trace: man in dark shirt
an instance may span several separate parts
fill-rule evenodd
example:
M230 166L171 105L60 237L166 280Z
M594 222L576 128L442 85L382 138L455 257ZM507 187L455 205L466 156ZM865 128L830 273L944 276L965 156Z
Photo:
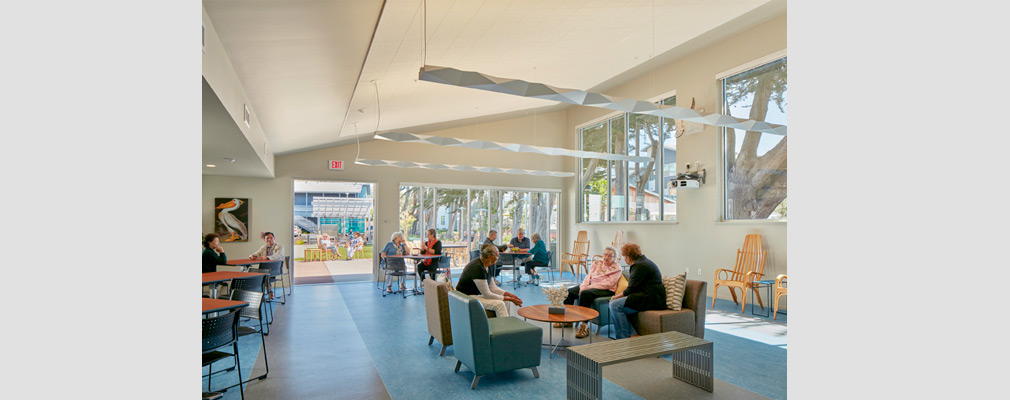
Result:
M507 247L513 248L528 249L532 248L531 247L529 238L524 236L524 231L521 227L517 231L517 236L512 239Z
M489 279L488 267L494 264L498 258L498 251L495 245L482 245L479 258L473 260L465 266L456 286L456 290L474 297L480 301L485 308L495 311L497 317L509 316L505 301L511 302L518 307L522 307L522 300L513 294L503 290L494 283L493 279Z
M490 230L486 239L482 244L482 246L488 244L496 247L499 252L504 251L507 247L507 245L495 245L494 242L496 240L497 234L496 230ZM500 273L500 263L496 263L490 267L491 274L494 276L496 284L500 285L500 282L498 281L498 277Z

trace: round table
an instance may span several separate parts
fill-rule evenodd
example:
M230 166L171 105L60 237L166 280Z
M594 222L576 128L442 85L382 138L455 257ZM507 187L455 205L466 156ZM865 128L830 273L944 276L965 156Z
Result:
M569 347L564 342L565 323L572 323L574 329L574 324L591 320L598 317L599 313L595 309L574 305L564 305L566 310L565 314L552 314L548 312L549 304L541 304L523 307L518 310L518 315L524 318L549 323L561 323L561 338L551 351L550 357L553 358L556 352L559 347ZM552 335L553 331L549 330L549 342L553 340ZM592 343L592 335L590 335L590 343ZM551 346L551 342L545 345Z

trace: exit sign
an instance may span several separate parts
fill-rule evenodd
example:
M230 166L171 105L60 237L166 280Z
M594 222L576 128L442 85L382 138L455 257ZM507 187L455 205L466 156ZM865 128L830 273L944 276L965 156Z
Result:
M329 169L332 170L343 170L343 161L331 160L329 162Z

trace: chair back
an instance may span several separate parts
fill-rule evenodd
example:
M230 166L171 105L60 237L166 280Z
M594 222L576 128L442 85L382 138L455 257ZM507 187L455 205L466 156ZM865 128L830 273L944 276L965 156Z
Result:
M226 314L210 318L202 319L202 349L204 353L212 351L220 347L231 344L237 339L237 328L238 314L235 310Z
M263 297L263 293L259 291L249 290L233 290L231 300L247 302L249 305L245 307L238 309L239 317L244 318L256 319L257 321L261 319L260 308Z
M451 254L443 254L443 255L438 261L438 268L440 269L444 269L448 270L450 268Z
M682 309L688 309L693 310L695 315L694 336L703 339L705 331L706 303L707 281L685 280L684 296L682 302Z
M426 316L427 323L429 334L437 339L442 345L452 345L451 326L449 316L449 307L447 295L450 289L448 285L425 278L423 282Z
M231 289L233 292L237 290L243 290L261 292L264 285L264 281L265 275L257 275L241 278L234 278L231 282ZM254 272L260 272L259 270Z
M271 261L260 263L262 269L266 268L269 272L271 278L278 276L282 274L282 266L283 260L277 260L275 261Z
M470 250L470 261L472 261L479 258L480 256L480 250Z
M573 245L573 254L580 255L584 258L589 255L589 248L590 240L589 242L587 231L583 230L579 231L576 239Z
M766 252L762 247L762 239L760 234L747 234L742 248L738 249L735 266L729 280L736 281L753 281L755 277L759 277L763 272L765 261Z
M624 243L624 231L622 230L618 230L615 235L614 241L611 244L618 252L619 253Z
M490 328L487 316L481 303L472 297L455 290L448 293L450 321L455 357L473 371L481 371L493 365L490 342Z

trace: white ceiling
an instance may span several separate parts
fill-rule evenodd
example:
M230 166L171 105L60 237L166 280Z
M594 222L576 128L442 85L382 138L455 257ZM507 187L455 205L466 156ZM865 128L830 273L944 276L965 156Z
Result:
M425 64L477 71L490 75L536 81L563 88L588 89L611 86L645 64L689 47L686 43L704 35L710 41L763 21L737 18L747 14L763 17L769 7L785 9L785 0L489 0L483 1L423 0L204 0L204 4L275 154L285 154L347 142L356 134L369 136L376 131L400 130L473 118L499 118L503 114L557 105L553 102L418 81L418 70Z

